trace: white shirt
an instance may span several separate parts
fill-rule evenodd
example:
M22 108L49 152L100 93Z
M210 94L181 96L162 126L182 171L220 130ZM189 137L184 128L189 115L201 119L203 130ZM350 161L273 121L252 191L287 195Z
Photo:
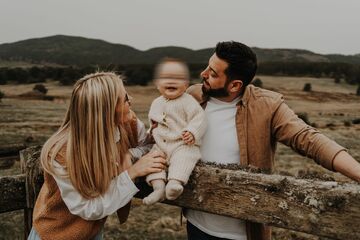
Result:
M203 139L203 142L200 148L202 156L202 161L223 164L239 164L240 160L240 153L237 136L235 118L237 109L236 105L241 98L238 98L229 103L227 103L211 97L207 104L205 111L208 124L208 127ZM185 214L189 222L204 232L210 235L222 238L245 240L247 239L245 221L225 216L218 215L190 209L188 209Z
M59 177L66 174L66 170L56 161L54 161L54 167L59 176L53 175L54 178L60 191L61 197L71 213L87 220L96 220L101 219L116 212L120 208L126 205L139 190L135 185L129 176L127 171L122 172L121 174L112 180L107 191L102 195L95 198L89 199L84 198L73 186L69 178ZM145 143L146 135L146 130L144 124L139 120L137 120L138 137L139 141L139 147L130 149L129 151L135 159L139 158L150 150L152 146ZM120 141L120 132L116 127L115 136L115 142Z

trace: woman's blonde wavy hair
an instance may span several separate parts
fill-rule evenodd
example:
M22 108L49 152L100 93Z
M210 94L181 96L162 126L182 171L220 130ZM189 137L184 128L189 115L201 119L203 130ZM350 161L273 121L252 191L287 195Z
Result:
M66 146L66 165L67 175L61 177L69 177L73 185L79 192L83 196L87 198L93 198L105 193L113 177L118 175L122 164L121 160L129 147L129 142L127 134L121 122L118 126L114 119L124 119L123 116L116 116L116 107L119 102L121 109L124 109L125 90L123 84L122 78L114 73L110 72L98 72L87 75L75 83L70 102L64 121L58 131L52 136L48 140L44 145L41 154L41 163L45 171L51 174L58 174L53 167L56 156L61 149ZM117 126L120 132L120 142L116 144L114 135Z

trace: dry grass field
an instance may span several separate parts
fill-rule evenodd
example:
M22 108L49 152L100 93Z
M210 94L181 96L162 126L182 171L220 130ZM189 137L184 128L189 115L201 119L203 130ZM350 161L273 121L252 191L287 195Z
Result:
M321 132L345 146L356 159L360 160L360 124L351 124L352 120L360 118L360 97L355 95L356 87L345 84L335 84L332 79L258 76L263 82L265 88L277 91L284 94L287 104L298 113L306 113L310 123L318 128ZM0 86L0 90L7 95L0 103L0 148L10 144L25 142L30 145L43 143L57 128L61 122L66 110L68 99L71 93L71 87L60 86L53 81L45 84L49 90L48 94L56 97L55 101L26 100L15 97L20 94L31 90L34 85L6 85ZM105 227L105 239L186 239L184 224L180 225L180 208L159 204L150 207L141 205L141 201L135 198L128 222L120 226L115 216L110 216ZM350 181L346 177L325 170L317 165L311 160L294 153L291 149L279 144L276 159L275 172L279 174L307 177L315 177L340 181ZM132 97L132 108L138 115L147 125L147 112L152 100L159 95L153 86L144 87L132 86L126 88ZM22 211L0 214L0 239L21 239L23 235ZM275 229L273 239L322 239L318 237L281 229ZM0 170L0 176L15 174L20 172L18 162L10 169ZM302 89L305 83L312 83L312 92L303 92Z

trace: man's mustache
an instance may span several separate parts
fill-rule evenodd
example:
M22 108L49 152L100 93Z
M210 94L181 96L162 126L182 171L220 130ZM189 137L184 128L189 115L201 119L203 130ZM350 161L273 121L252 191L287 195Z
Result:
M202 82L205 83L206 83L206 84L211 90L211 85L209 83L206 78L202 78Z

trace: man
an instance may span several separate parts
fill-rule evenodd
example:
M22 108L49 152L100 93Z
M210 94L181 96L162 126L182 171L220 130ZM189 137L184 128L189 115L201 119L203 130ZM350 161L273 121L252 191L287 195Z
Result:
M219 42L216 47L215 52L209 60L208 66L201 74L204 83L189 87L188 92L198 100L205 110L208 123L208 128L205 134L201 148L202 160L206 162L212 162L224 164L237 163L243 166L251 165L271 172L273 168L275 150L277 141L289 146L300 154L308 156L327 169L339 172L355 180L360 182L360 164L349 155L344 148L326 137L313 128L305 124L285 103L281 94L255 87L249 84L252 80L256 72L257 64L256 56L248 46L237 42ZM263 224L249 222L228 217L187 209L184 213L188 220L187 227L188 239L192 240L211 239L230 239L267 240L271 239L271 229Z

